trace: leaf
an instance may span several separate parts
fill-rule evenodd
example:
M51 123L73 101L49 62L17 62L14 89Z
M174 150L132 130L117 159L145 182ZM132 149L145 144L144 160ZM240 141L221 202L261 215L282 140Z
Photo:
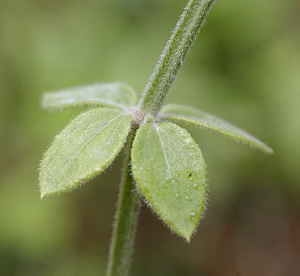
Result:
M61 109L74 107L89 106L93 106L100 107L104 106L109 107L124 108L132 106L136 104L137 100L136 95L133 89L128 85L124 83L118 82L113 83L103 83L86 86L78 87L60 91L54 92L49 92L44 94L42 100L42 107L49 110Z
M172 123L166 122L161 123L147 123L142 126L138 132L133 144L132 153L132 169L134 178L141 193L147 201L149 205L166 224L175 232L189 241L191 236L198 224L204 208L206 199L206 166L201 152L198 146L186 130Z
M187 106L176 104L168 104L163 107L159 116L165 120L176 122L180 122L193 124L193 125L213 130L233 139L238 142L240 141L253 147L259 149L264 152L270 154L274 151L267 145L243 130L213 115L209 114L197 109Z
M40 176L39 174L41 196L56 194L69 191L84 183L104 171L111 163L122 149L126 140L130 127L132 116L110 108L96 108L80 114L58 135L55 138L52 144L44 155L40 165Z

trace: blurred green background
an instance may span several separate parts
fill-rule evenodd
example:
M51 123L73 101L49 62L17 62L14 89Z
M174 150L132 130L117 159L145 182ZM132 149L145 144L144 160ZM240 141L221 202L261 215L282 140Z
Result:
M275 155L269 156L245 146L239 145L216 134L201 130L189 129L203 151L208 165L210 183L208 209L190 245L174 235L143 205L139 220L133 266L131 275L300 275L300 180L299 167L300 145L300 1L276 0L225 0L215 4L205 26L172 88L167 101L191 105L226 119L247 130L270 145L275 151ZM1 22L1 175L0 276L32 275L51 276L104 275L117 197L121 163L120 156L105 174L70 194L40 200L37 183L39 160L55 134L63 128L78 110L61 113L48 113L40 109L41 92L98 82L126 81L141 93L186 1L148 0L57 1L1 0L0 18Z

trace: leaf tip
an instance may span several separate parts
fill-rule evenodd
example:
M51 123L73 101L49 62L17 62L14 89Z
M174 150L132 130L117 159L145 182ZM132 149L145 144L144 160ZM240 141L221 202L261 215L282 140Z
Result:
M262 151L266 154L274 154L274 150L266 144L262 142L259 143L262 144L258 147L259 146L254 146L254 148L260 149Z
M40 107L44 109L48 108L47 107L46 101L49 93L48 92L44 92L41 97L40 102Z
M274 154L274 150L270 147L268 145L265 152L268 154Z
M183 238L185 242L190 243L192 238L196 231L196 227L194 225L191 229L190 227L186 228L185 229L172 226L169 224L167 224L170 228L172 232L176 233L179 237Z
M190 243L191 237L190 235L184 235L183 237L186 242L189 243Z

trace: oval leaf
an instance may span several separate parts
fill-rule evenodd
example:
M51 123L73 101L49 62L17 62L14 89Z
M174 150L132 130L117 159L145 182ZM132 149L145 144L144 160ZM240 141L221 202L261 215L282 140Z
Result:
M245 131L213 115L209 114L197 109L187 106L176 104L168 104L161 109L160 117L166 120L176 122L190 123L196 126L203 127L220 133L238 142L242 142L249 145L253 147L261 150L266 153L273 153L273 150L267 145L251 135Z
M78 87L60 91L54 92L48 92L43 95L42 102L42 107L49 110L68 108L72 107L89 106L106 106L120 108L129 107L135 105L137 100L136 95L133 89L128 85L124 83L118 82L113 83L103 83L86 86Z
M87 181L105 170L115 158L121 150L126 140L129 131L132 118L131 115L124 114L117 110L107 108L90 110L79 115L58 135L55 138L52 144L45 154L40 165L40 176L39 174L41 196L53 194L57 194L68 191Z
M138 132L133 144L132 153L132 167L133 175L138 187L150 206L165 223L175 232L189 241L191 236L198 224L204 208L206 199L206 166L201 152L198 146L186 130L172 123L165 122L161 123L148 123L143 125Z

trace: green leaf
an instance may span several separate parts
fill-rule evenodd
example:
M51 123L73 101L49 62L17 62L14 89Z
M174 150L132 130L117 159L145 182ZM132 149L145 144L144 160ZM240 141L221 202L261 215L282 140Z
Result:
M161 111L160 116L162 119L174 122L180 122L193 124L193 125L213 130L222 134L238 142L243 142L241 143L247 144L253 147L261 150L266 153L273 153L273 150L267 145L243 130L215 116L191 107L177 104L168 104L163 107Z
M166 122L161 123L147 123L142 126L138 132L133 144L132 153L132 169L134 178L141 193L147 201L149 205L166 224L175 232L189 241L191 236L198 224L204 208L206 199L206 166L201 152L198 146L186 130L172 123Z
M59 134L55 138L52 144L44 155L40 165L40 176L39 174L41 196L56 194L69 191L84 183L104 171L111 163L122 149L126 140L130 127L132 116L110 108L92 109L79 115Z
M118 82L113 83L103 83L86 86L78 87L60 91L54 92L49 92L44 94L42 100L42 107L49 110L61 109L74 107L89 106L93 106L100 107L105 106L109 107L124 108L132 106L136 104L137 100L136 95L133 89L128 85L124 83Z

